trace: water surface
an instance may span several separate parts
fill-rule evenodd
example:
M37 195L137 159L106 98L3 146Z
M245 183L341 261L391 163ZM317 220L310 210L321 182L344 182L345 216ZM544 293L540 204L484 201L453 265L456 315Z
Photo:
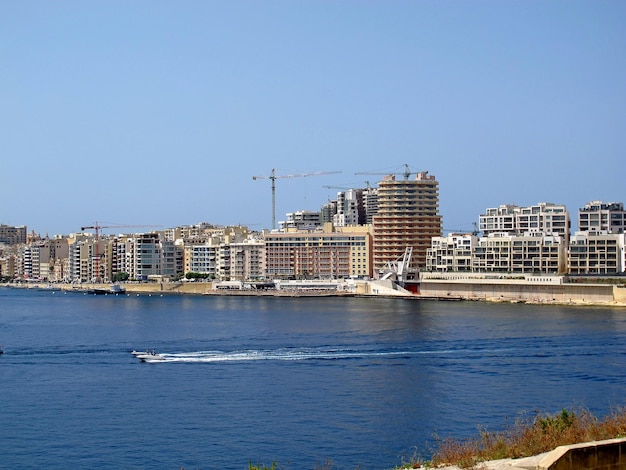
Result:
M312 469L330 459L336 469L389 469L418 453L427 458L433 444L433 435L462 437L474 434L478 425L497 431L524 413L557 412L564 407L583 406L602 416L625 401L626 391L626 309L353 298L288 298L184 296L94 296L72 293L10 289L0 289L0 341L6 350L0 361L3 402L0 413L3 432L0 442L1 468L162 468L245 469L250 461L268 464L277 459L282 468ZM159 364L140 363L129 351L148 348L167 354L170 360Z

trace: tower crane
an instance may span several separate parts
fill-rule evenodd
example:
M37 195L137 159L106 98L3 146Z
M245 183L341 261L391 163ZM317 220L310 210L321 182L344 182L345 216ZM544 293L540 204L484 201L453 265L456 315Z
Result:
M337 186L323 185L324 188L331 189L348 190L353 189L355 188L345 187Z
M101 229L110 228L125 228L154 227L161 227L158 225L145 226L139 225L108 225L104 226L99 224L95 221L94 225L81 227L81 232L89 229L95 231L95 253L93 258L94 260L96 276L96 282L99 282L100 275L99 270L99 261L100 257L99 252L99 245L98 243L100 231Z
M407 181L411 174L416 174L415 172L411 172L408 164L404 164L404 171L400 173L392 172L384 172L380 173L372 172L356 172L355 175L378 175L385 176L390 175L401 174L404 178Z
M340 173L340 171L328 171L316 172L300 174L276 175L275 170L276 169L272 169L270 175L266 176L265 175L252 177L253 180L262 179L271 179L272 203L272 229L276 229L276 198L275 181L276 179L285 178L303 177L323 175Z

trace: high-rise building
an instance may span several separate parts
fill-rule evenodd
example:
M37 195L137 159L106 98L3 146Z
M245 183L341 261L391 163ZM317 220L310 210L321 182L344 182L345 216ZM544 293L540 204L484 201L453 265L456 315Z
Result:
M363 195L365 215L365 224L372 224L374 215L378 212L378 189L370 187L368 182L368 186Z
M366 220L363 197L363 189L349 189L349 190L337 192L337 212L333 218L333 222L336 227L341 227L353 225L363 225Z
M373 218L373 266L375 272L379 272L390 262L394 262L402 257L407 247L413 247L411 268L423 268L426 264L426 252L431 246L431 239L442 235L442 219L439 213L439 204L438 183L435 177L424 171L416 174L415 178L396 179L396 175L389 175L383 178L378 184L378 212Z

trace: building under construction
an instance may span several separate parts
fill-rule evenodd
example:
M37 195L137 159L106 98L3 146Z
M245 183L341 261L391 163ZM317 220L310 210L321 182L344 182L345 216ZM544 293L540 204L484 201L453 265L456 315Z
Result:
M411 265L407 268L414 271L425 266L426 262L426 251L431 245L431 238L442 236L442 219L439 213L438 181L426 171L415 173L414 179L410 179L408 172L403 179L396 179L396 175L392 174L384 177L378 184L378 212L373 218L373 267L375 273L381 273L392 263L403 257L408 247L412 249Z

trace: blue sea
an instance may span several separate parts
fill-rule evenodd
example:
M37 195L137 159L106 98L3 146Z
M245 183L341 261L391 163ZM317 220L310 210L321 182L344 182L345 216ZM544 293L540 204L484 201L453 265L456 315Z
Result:
M101 296L53 291L0 288L0 340L5 352L0 358L0 468L179 469L247 469L249 462L269 465L276 460L282 469L377 469L390 469L415 457L429 458L436 436L461 438L476 435L478 425L496 432L533 413L557 413L563 408L585 407L600 417L626 402L626 309L361 298L301 298L133 295ZM169 360L154 364L139 362L130 352L147 348L168 354Z

